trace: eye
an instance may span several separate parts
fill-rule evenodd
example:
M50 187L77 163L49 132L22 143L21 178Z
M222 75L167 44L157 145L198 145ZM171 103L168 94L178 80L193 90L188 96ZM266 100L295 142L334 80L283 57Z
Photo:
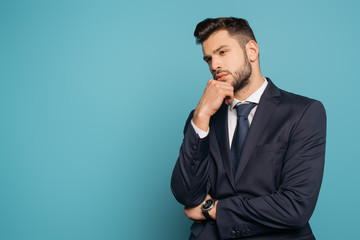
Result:
M204 61L207 63L211 62L211 58L210 57L206 57L205 59L204 57Z
M223 50L219 51L220 56L221 55L224 55L227 51L226 50Z

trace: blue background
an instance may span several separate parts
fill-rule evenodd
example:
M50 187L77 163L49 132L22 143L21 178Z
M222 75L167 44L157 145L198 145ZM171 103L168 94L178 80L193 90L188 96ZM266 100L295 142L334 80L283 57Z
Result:
M196 45L192 34L197 23L207 17L236 16L248 19L256 35L260 48L262 74L272 79L281 88L321 100L326 107L328 118L328 136L325 175L318 203L311 221L313 230L318 239L359 239L358 223L360 195L358 145L359 123L358 90L360 86L358 77L360 22L358 1L149 1L0 1L0 7L0 239L187 239L191 222L184 216L181 205L176 202L170 191L170 178L182 139L182 130L188 114L196 105L210 76L202 57L201 47Z

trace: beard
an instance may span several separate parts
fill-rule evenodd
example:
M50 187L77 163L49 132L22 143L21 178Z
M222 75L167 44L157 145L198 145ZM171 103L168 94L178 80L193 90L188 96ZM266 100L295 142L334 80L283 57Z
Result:
M234 78L234 82L233 80L232 85L234 88L234 93L242 89L249 84L250 80L249 80L252 73L252 67L249 62L247 58L246 58L243 66L241 66L238 70L234 72L233 76Z
M242 89L248 85L250 81L250 77L252 73L252 67L246 55L245 54L244 60L244 64L241 66L233 73L227 70L219 70L213 73L214 78L215 80L215 75L223 72L226 73L230 74L233 78L234 79L232 83L231 83L234 88L234 93Z

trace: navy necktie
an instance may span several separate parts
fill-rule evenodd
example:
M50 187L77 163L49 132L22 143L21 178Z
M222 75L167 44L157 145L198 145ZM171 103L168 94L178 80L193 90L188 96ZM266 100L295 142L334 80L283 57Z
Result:
M234 134L233 138L230 152L231 154L231 159L233 172L234 176L235 176L241 155L242 150L247 134L249 127L249 125L248 116L250 112L256 105L255 103L249 103L247 104L239 104L235 106L235 107L237 111L237 125Z

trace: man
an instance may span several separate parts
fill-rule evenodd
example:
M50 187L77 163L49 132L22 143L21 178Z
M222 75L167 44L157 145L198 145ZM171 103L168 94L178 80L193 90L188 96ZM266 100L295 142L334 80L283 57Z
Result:
M176 199L185 206L184 211L187 217L193 220L190 239L297 239L302 240L315 239L308 222L315 207L322 179L325 153L326 117L322 104L318 101L284 91L276 87L269 78L264 78L261 73L259 63L259 49L253 33L247 21L239 18L219 18L204 20L198 24L194 33L198 43L202 44L204 59L208 65L213 76L208 82L200 101L195 110L191 112L184 129L184 138L171 180L171 188Z

